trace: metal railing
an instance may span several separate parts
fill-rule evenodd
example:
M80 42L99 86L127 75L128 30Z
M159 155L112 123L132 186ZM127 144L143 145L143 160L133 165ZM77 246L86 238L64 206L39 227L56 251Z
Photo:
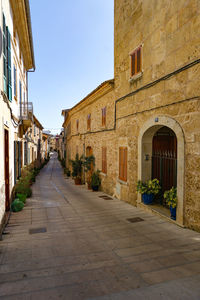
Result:
M33 103L31 102L22 102L21 104L20 102L19 115L20 120L32 120L33 114Z

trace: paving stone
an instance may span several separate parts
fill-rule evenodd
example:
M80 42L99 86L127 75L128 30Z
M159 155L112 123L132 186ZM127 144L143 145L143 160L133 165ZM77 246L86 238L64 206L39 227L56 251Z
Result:
M112 201L104 201L98 197L104 193L93 193L87 190L85 186L75 186L71 179L64 179L62 170L58 161L52 158L48 164L41 172L33 186L33 195L27 202L25 209L16 214L12 213L7 229L11 233L4 235L0 245L0 299L7 299L86 299L99 297L108 297L104 299L148 299L148 295L151 295L150 299L163 299L158 297L163 294L164 299L171 299L171 294L166 292L165 283L174 289L173 283L178 282L182 278L187 280L194 289L193 294L189 293L187 288L184 295L196 296L198 292L196 284L200 268L200 234L181 228L162 220L157 217L116 199ZM41 233L29 234L29 229L45 227L48 231ZM128 223L127 218L139 218L145 219L142 223ZM53 166L53 173L50 177Z

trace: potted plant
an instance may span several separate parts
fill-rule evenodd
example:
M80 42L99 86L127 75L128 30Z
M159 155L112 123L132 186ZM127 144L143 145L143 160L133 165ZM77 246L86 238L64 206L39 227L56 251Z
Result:
M98 170L94 172L93 173L91 177L91 186L93 191L98 191L99 187L101 184L100 171Z
M164 192L164 199L165 199L168 206L169 206L171 215L171 219L176 220L176 215L177 199L177 188L173 187L169 190Z
M82 174L83 160L83 156L80 157L80 159L78 154L76 154L75 160L70 160L70 161L72 165L72 176L74 179L76 185L82 184L81 183Z
M91 189L91 178L93 169L95 165L95 157L92 155L84 157L84 163L83 161L84 166L84 170L87 174L87 181L88 189Z
M137 183L137 191L142 194L142 199L144 204L152 204L154 197L154 195L158 194L161 188L160 183L159 185L159 180L155 178L156 179L145 181L147 182L142 182L140 179Z

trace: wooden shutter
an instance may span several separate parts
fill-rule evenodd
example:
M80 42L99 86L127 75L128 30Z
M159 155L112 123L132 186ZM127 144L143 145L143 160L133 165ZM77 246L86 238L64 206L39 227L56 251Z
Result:
M123 171L123 180L126 181L127 181L127 147L125 147L123 153L123 168L124 166Z
M17 176L17 172L18 174L17 169L17 141L14 141L14 182L16 185Z
M16 74L16 70L15 65L13 65L14 67L13 66L14 76L14 96L17 97L17 83Z
M22 161L22 142L18 142L18 176L20 179L21 175Z
M87 130L91 130L91 114L88 114L87 119Z
M131 76L135 75L135 68L136 63L135 59L136 61L135 51L131 56Z
M3 75L4 87L4 91L7 95L7 39L6 28L5 17L3 14Z
M7 86L8 91L7 95L9 100L12 101L12 85L11 68L11 37L8 27L7 28L7 52L8 50L7 58L8 78L7 76L8 80L8 88Z
M106 107L102 108L102 126L105 126L106 124Z
M107 174L107 148L106 147L102 147L102 172L106 174Z
M141 70L141 48L138 48L137 51L137 72L138 74Z
M127 147L120 147L119 150L119 179L124 180L122 181L127 181Z

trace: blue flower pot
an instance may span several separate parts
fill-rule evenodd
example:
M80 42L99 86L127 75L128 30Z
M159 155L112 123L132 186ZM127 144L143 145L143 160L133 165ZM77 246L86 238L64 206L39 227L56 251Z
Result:
M147 205L152 204L154 198L154 194L149 194L145 193L141 195L143 196L142 197L143 203Z
M173 208L170 206L171 219L176 220L176 208L177 207Z

